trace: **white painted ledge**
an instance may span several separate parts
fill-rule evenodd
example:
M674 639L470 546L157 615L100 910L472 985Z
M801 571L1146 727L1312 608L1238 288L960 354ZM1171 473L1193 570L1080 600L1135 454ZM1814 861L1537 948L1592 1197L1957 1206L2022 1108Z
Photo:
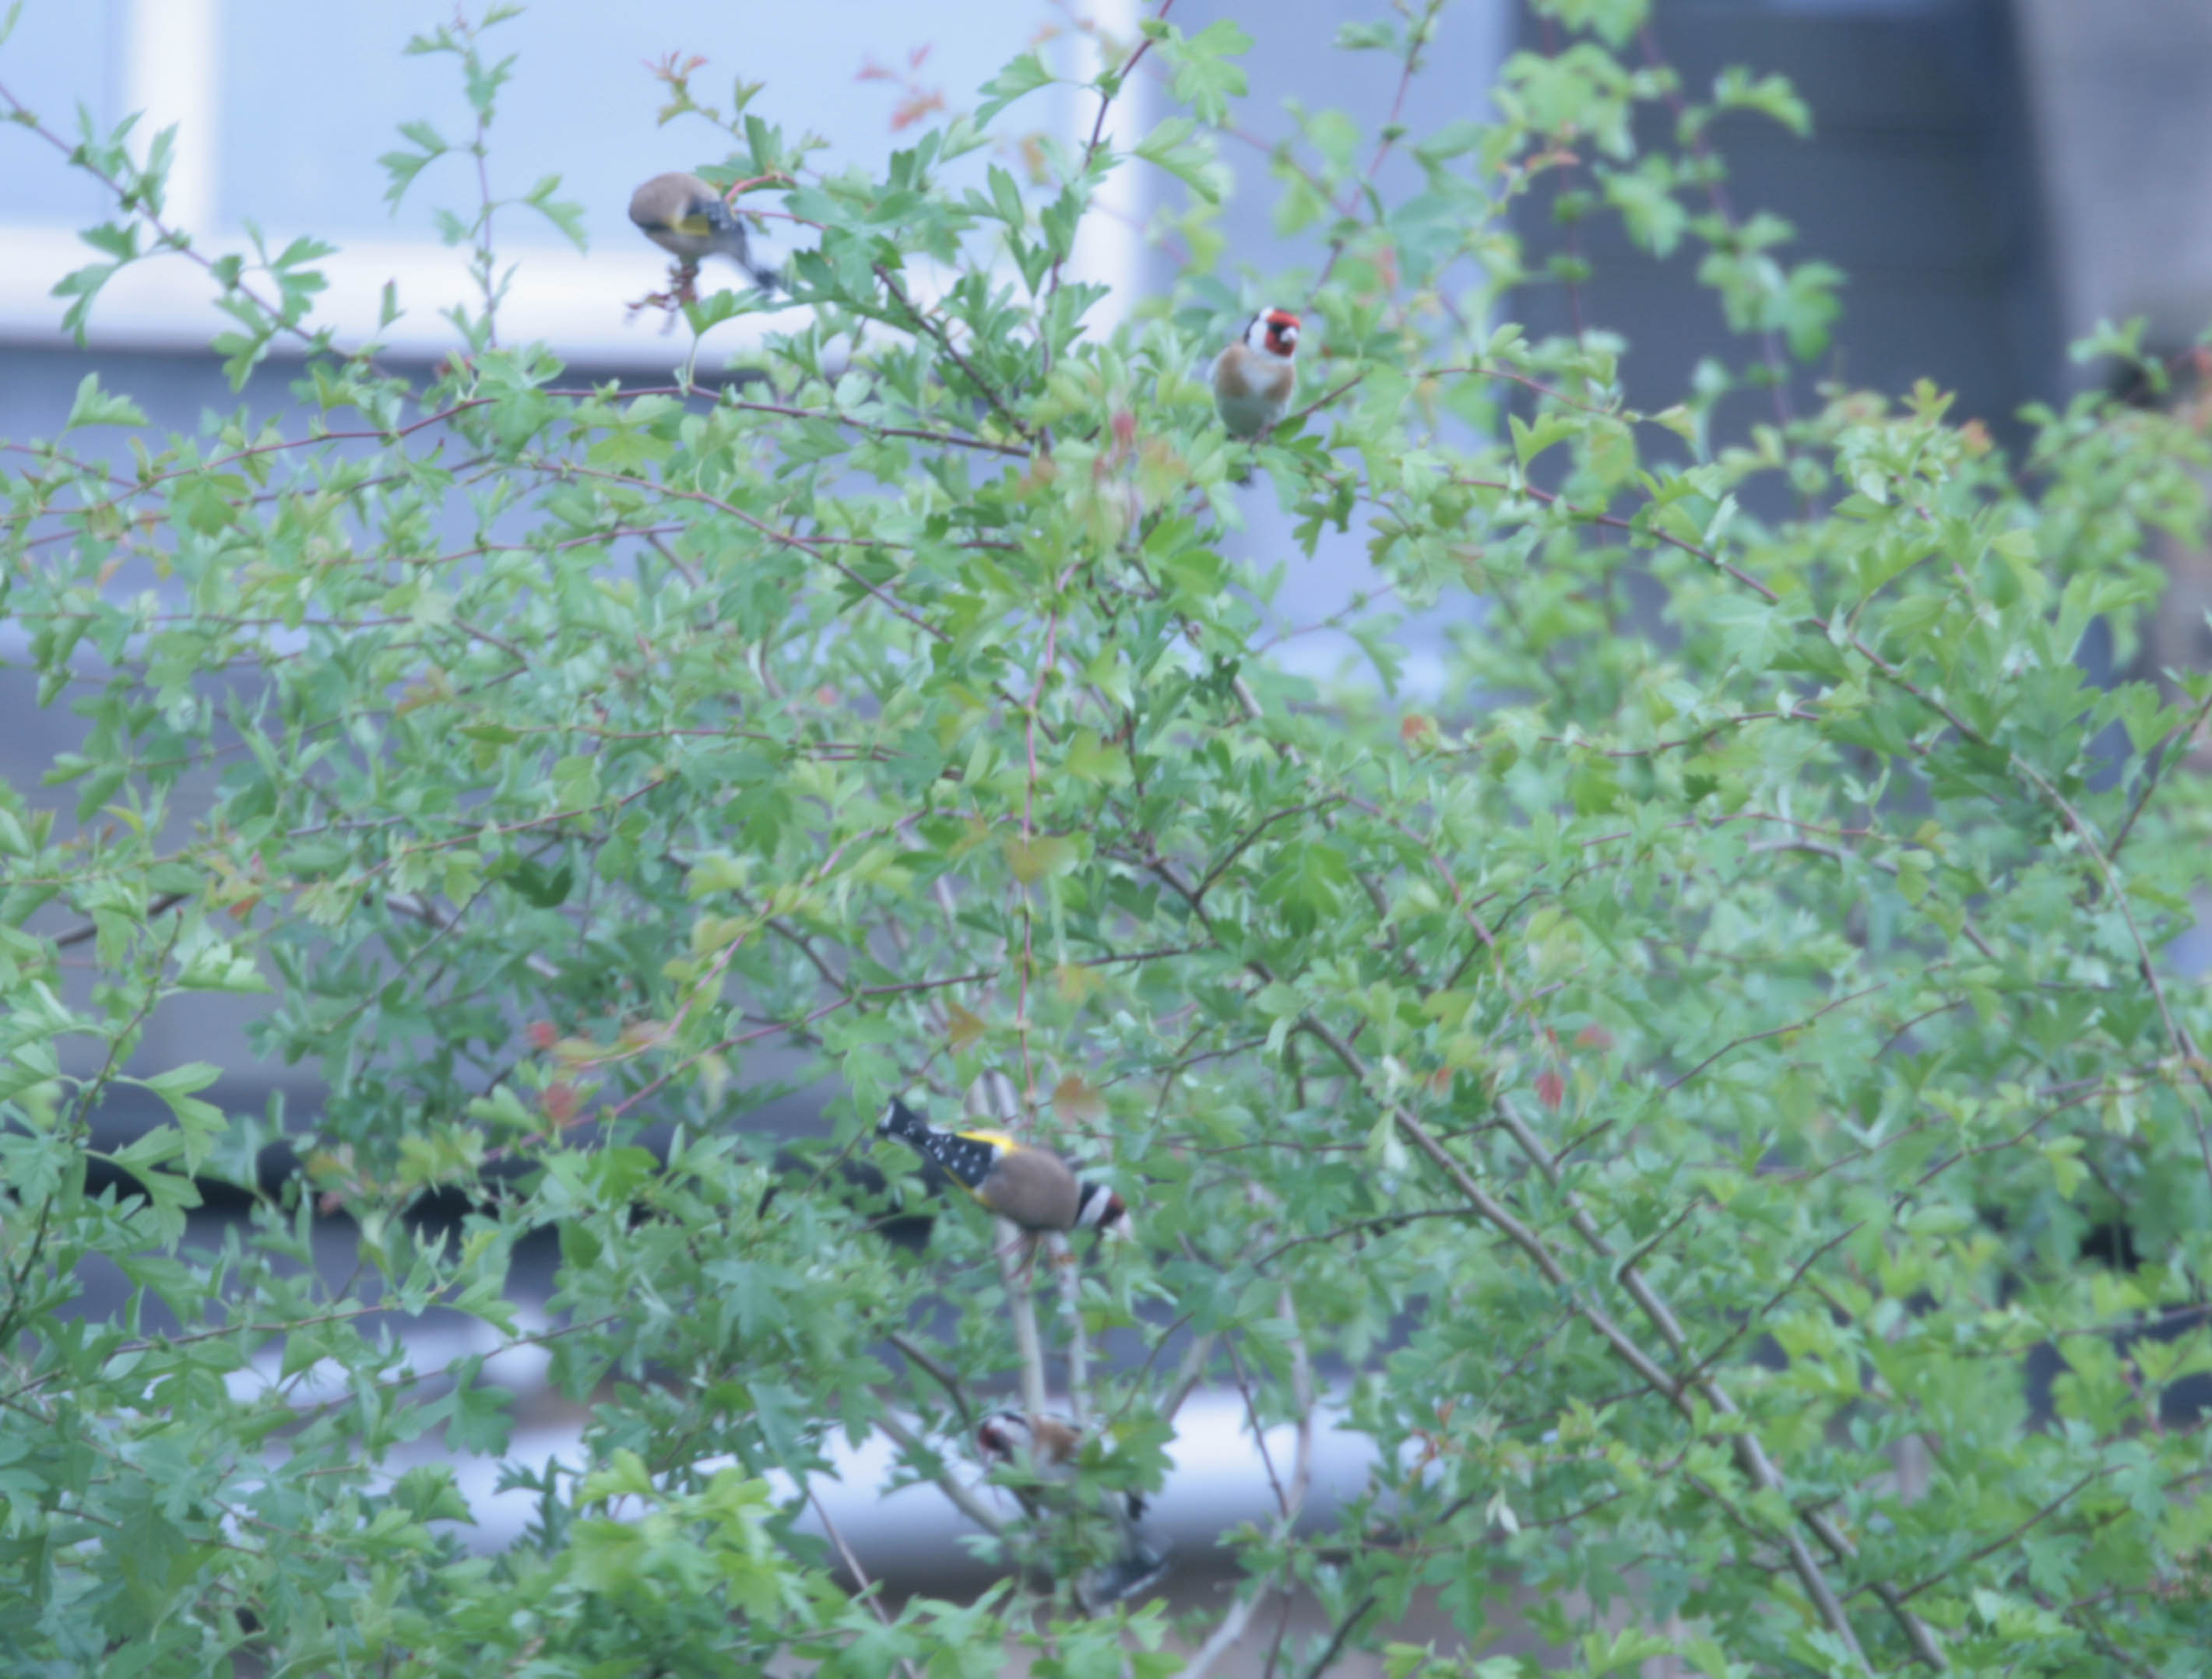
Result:
M690 346L682 324L664 336L658 310L629 317L626 305L666 286L668 260L654 252L582 253L560 247L534 247L507 258L517 268L497 320L501 342L544 342L570 361L598 367L673 367ZM463 250L397 240L356 243L314 265L328 282L306 324L331 327L343 347L378 341L395 357L432 359L459 346L459 335L441 311L477 300ZM87 345L110 350L198 353L235 324L216 306L220 288L204 269L185 255L167 252L126 267L109 282L92 306ZM74 344L60 324L68 301L52 294L62 277L102 258L67 227L15 227L3 230L8 260L0 263L0 342L58 349ZM704 341L712 365L731 354L758 348L774 314L726 321ZM702 287L746 284L734 269L717 263L702 274ZM377 325L387 281L394 286L401 316L380 333ZM246 249L238 241L218 240L205 247L211 256ZM264 299L275 295L265 275L246 282ZM297 341L279 338L271 354L297 355ZM271 238L271 252L282 252L287 239Z

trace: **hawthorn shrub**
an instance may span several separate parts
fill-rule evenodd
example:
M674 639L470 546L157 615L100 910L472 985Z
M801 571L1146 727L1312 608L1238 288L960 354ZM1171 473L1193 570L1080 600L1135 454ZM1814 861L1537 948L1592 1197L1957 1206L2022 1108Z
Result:
M1154 76L1174 110L1138 144L1015 147L1049 70L1033 52L869 173L828 173L743 90L718 107L671 61L669 115L793 247L787 300L718 292L686 307L691 367L720 368L717 328L766 311L766 341L713 386L584 387L542 347L502 342L490 200L447 214L483 284L435 373L411 377L317 327L319 245L209 260L161 221L163 155L22 110L10 156L90 170L117 206L63 294L80 330L124 264L200 260L234 326L218 342L252 396L195 435L160 435L93 374L54 439L10 443L0 599L48 705L82 719L82 742L37 786L0 788L0 1646L11 1671L634 1675L811 1663L832 1677L994 1672L1012 1641L1047 1676L1196 1675L1291 1586L1316 1594L1331 1630L1277 1652L1286 1672L1382 1646L1417 1592L1435 1594L1464 1649L1388 1648L1390 1673L1534 1671L1492 1647L1501 1615L1526 1616L1564 1671L1607 1673L1667 1656L1702 1674L2200 1672L2211 1642L2201 1385L2212 1236L2212 1009L2165 955L2202 887L2208 803L2188 767L2212 682L2093 682L2080 653L2098 623L2125 658L2160 589L2153 538L2203 536L2203 407L2037 409L2008 449L1927 386L1727 427L1717 408L1823 348L1838 276L1785 257L1786 227L1727 214L1711 123L1731 109L1805 124L1787 88L1739 74L1695 89L1644 52L1644 0L1535 0L1554 37L1505 64L1491 123L1368 134L1322 110L1267 157L1283 228L1326 240L1314 270L1225 274L1218 223L1244 30L1151 17L1091 88L1103 121L1132 76ZM1659 413L1626 406L1612 338L1528 339L1510 323L1527 272L1512 206L1556 185L1657 257L1691 248L1745 351ZM1211 1609L1086 1603L1085 1578L1115 1542L1089 1494L1159 1483L1182 1398L1203 1384L1293 1429L1272 1522L1234 1536L1243 1583ZM944 1206L919 1257L870 1233L888 1200L931 1204L872 1122L895 1093L1066 1149L1136 1206L1138 1240L1032 1265L968 1205ZM876 1432L975 1516L1008 1583L969 1605L861 1591L799 1520L832 1438ZM590 1416L577 1461L510 1465L538 1513L520 1544L472 1556L449 1453L503 1456L510 1417L480 1349L531 1345ZM208 1101L216 1070L135 1053L148 1021L203 991L245 994L258 1054L317 1069L328 1099L286 1124L299 1171L264 1182L276 1121ZM1114 170L1179 178L1155 232L1189 267L1109 331L1068 258ZM1328 531L1358 531L1388 587L1343 615L1372 663L1331 684L1285 662L1269 597ZM1256 301L1298 300L1310 327L1298 406L1256 446L1224 437L1200 370ZM975 1488L973 1415L1012 1395L1086 1423L1080 1486L1034 1526ZM1399 681L1393 639L1405 615L1483 603L1433 688ZM797 1057L835 1131L781 1159L750 1118ZM1447 9L1407 0L1341 41L1420 72ZM1305 1508L1316 1434L1334 1429L1372 1452L1368 1491L1333 1512ZM487 134L512 64L465 19L416 44L456 58ZM520 1317L507 1287L518 1243L550 1228L561 1261L549 1318ZM479 1321L478 1352L424 1369L397 1331L432 1310ZM418 125L388 161L397 193L468 177ZM133 1086L172 1117L121 1143L95 1124ZM1292 544L1232 563L1230 537L1272 500ZM88 1317L76 1296L102 1262L128 1282L128 1310ZM185 1221L215 1185L252 1209L212 1242ZM318 1271L315 1240L349 1229L358 1264ZM2169 376L2123 331L2094 346Z

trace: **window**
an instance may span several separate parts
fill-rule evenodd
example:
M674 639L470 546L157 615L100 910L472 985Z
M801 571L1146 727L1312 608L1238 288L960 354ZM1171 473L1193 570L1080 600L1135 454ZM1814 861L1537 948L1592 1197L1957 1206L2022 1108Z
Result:
M80 102L103 127L142 109L138 144L170 123L179 126L167 219L211 252L244 248L242 218L252 217L276 245L306 233L339 245L315 318L357 340L373 332L385 281L395 280L406 316L384 338L398 350L437 353L453 342L441 310L471 294L463 254L440 243L432 211L440 203L466 211L477 191L465 159L446 158L424 173L392 215L378 155L400 146L397 124L421 118L455 142L471 130L451 59L402 56L406 39L450 18L452 0L302 9L291 0L28 0L15 33L0 49L0 81L54 132L73 138ZM581 254L532 211L509 211L495 229L501 247L523 264L501 314L504 337L546 339L570 359L612 366L668 359L652 319L627 320L625 304L664 284L667 263L627 224L629 190L652 173L717 161L726 149L702 121L656 125L663 91L647 65L672 52L704 57L700 97L726 105L733 79L764 83L753 109L793 135L812 130L832 141L827 166L878 156L907 92L897 82L861 77L869 63L891 67L957 107L1006 61L1055 27L1047 60L1071 80L1095 73L1094 49L1044 0L824 0L779 9L713 0L665 0L647 17L592 0L537 0L522 17L490 32L487 52L518 55L491 136L494 191L517 196L550 173L582 205L590 249ZM52 286L90 258L76 231L106 213L101 191L33 136L9 130L0 191L0 338L52 342L63 309ZM94 308L94 340L112 347L198 350L221 325L203 272L171 256L125 270ZM1125 284L1136 274L1136 204L1091 233L1081 257L1091 273ZM1034 96L1016 118L1079 145L1096 109L1071 86ZM1133 37L1139 0L1097 0L1085 9L1112 37ZM1130 112L1124 146L1139 137L1141 114ZM791 242L769 234L770 256Z

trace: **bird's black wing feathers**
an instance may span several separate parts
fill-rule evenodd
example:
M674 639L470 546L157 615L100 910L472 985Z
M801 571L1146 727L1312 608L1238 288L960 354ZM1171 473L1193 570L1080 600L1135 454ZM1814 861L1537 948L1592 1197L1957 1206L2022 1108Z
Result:
M999 1156L1000 1149L987 1143L932 1127L896 1098L890 1111L878 1127L880 1131L908 1144L973 1191L990 1175Z
M1001 1152L994 1146L956 1134L933 1133L925 1149L945 1170L972 1190L979 1188L991 1173Z

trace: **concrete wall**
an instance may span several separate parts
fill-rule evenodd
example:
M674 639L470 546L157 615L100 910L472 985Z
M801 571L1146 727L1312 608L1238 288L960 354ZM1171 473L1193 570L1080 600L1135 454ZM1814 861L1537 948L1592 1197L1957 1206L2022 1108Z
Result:
M2066 332L2079 337L2102 318L2149 318L2152 343L2166 349L2189 342L2212 324L2212 6L2204 0L2015 0L2028 88Z
M1726 200L1739 220L1767 210L1793 223L1797 236L1776 253L1785 264L1825 260L1845 273L1832 345L1814 364L1792 366L1790 391L1796 412L1818 405L1817 385L1830 379L1898 394L1924 375L1958 396L1952 418L1979 417L2004 437L2021 403L2057 391L2064 367L2047 238L2013 21L2003 0L1880 0L1879 3L1768 4L1762 0L1658 0L1650 36L1692 99L1707 96L1716 76L1729 64L1787 76L1813 112L1812 136L1801 139L1765 118L1734 113L1714 124L1713 144L1727 163ZM1583 317L1628 338L1624 374L1631 404L1654 409L1679 400L1701 358L1740 368L1758 361L1758 343L1728 331L1716 295L1696 281L1701 250L1686 246L1661 263L1635 253L1609 215L1584 221L1577 237L1595 274L1580 290ZM1571 330L1574 312L1560 286L1534 287L1518 311L1534 333ZM1529 199L1520 227L1536 253L1562 249L1548 191ZM1723 403L1724 427L1774 417L1768 393L1745 391ZM1641 127L1646 143L1671 143L1669 119L1656 112ZM1531 22L1522 39L1539 47L1544 30ZM2096 11L2094 0L2057 0Z

